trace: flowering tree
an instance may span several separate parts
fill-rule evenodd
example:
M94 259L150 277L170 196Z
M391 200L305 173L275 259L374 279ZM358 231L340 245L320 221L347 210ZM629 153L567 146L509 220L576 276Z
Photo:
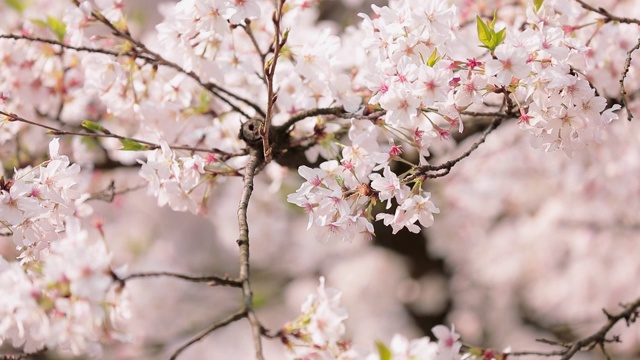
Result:
M467 1L395 1L361 16L358 24L339 31L333 23L319 22L316 0L185 0L161 5L162 18L153 31L138 29L122 0L0 1L2 13L0 107L0 147L4 175L0 180L0 217L3 257L0 261L0 341L7 343L4 359L19 359L55 352L122 358L136 356L128 333L134 323L146 326L135 310L176 291L146 291L141 282L168 278L235 291L235 310L190 332L185 342L157 355L175 359L214 332L244 319L250 325L244 332L253 342L252 356L263 360L265 351L294 359L503 359L531 354L569 359L578 353L620 340L609 332L617 323L636 321L640 299L608 312L599 327L564 341L543 340L558 348L535 351L494 350L462 341L454 326L435 325L430 338L411 340L399 333L369 349L352 344L346 335L347 310L341 306L341 291L325 287L325 278L303 304L300 313L277 327L269 327L258 314L260 277L250 276L251 266L300 269L319 259L321 254L300 251L287 259L279 247L289 226L277 194L286 193L286 201L305 214L303 227L327 248L345 245L355 249L376 237L375 225L389 227L392 235L418 233L431 226L429 246L456 269L453 306L451 320L476 343L484 342L470 324L486 321L495 329L507 329L508 312L483 320L474 304L487 295L481 285L464 286L465 278L504 285L490 296L530 309L539 326L545 325L539 307L575 306L570 298L592 301L594 291L553 293L577 274L590 278L589 263L566 267L563 252L580 260L600 257L605 241L585 247L582 237L634 237L638 226L638 202L608 209L639 194L636 124L630 121L639 104L640 76L633 58L640 45L638 3L609 1L594 7L583 1L541 0L486 4ZM179 228L171 250L149 262L155 271L130 271L125 263L145 263L123 248L137 221L146 221L150 200L171 210L164 232ZM213 254L221 248L189 247L187 217L209 218L217 227L221 245L232 237L240 254L235 264ZM216 263L217 275L197 276L161 267L172 254L186 262ZM639 266L627 253L637 248L631 240L599 263L605 269L621 261L620 273ZM602 306L636 296L623 281ZM583 320L566 309L550 315L569 322ZM529 275L548 272L557 282L537 282ZM293 186L286 169L296 169L303 183ZM199 306L208 307L226 295L208 295ZM535 285L523 295L515 288L525 280ZM147 189L147 199L127 202L140 189ZM609 165L604 176L597 171L596 163ZM309 237L297 227L290 236ZM611 189L606 184L621 181L621 188ZM266 338L277 350L262 347Z

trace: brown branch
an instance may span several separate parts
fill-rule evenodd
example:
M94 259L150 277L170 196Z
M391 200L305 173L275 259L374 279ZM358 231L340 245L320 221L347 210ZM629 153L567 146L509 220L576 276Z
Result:
M621 23L632 24L636 24L640 25L640 19L636 19L630 18L620 17L612 14L605 9L601 7L597 8L586 3L582 0L574 0L578 3L585 9L596 13L601 15L605 18L605 22L609 22L614 21Z
M183 345L174 352L170 358L170 360L176 360L180 354L190 346L199 341L214 331L231 323L241 319L247 316L247 312L243 309L229 316L228 317L213 324L199 335L194 338Z
M206 83L193 71L187 71L177 64L166 59L159 54L149 49L140 41L132 37L128 31L122 31L113 24L100 13L96 11L92 11L92 16L97 20L105 25L110 29L114 35L127 41L134 45L139 51L151 57L154 63L172 68L190 77L203 87L210 91L214 95L231 107L232 109L241 114L246 118L251 118L244 111L234 104L228 99L221 95L219 92L223 93L251 107L258 113L262 113L262 111L256 104L213 83ZM73 1L79 6L78 0Z
M74 50L80 52L85 52L96 53L113 56L115 57L124 56L134 57L145 61L151 63L155 62L156 59L140 54L129 51L127 52L118 52L106 49L81 46L73 46L56 40L26 35L6 34L0 34L0 39L24 40L32 42L36 42L59 46L64 49Z
M267 54L261 50L256 38L251 27L251 19L245 19L246 25L240 25L248 36L252 43L260 58L261 62L262 69L266 69L266 60ZM265 86L268 86L268 82L264 75L265 74L261 75L257 73L256 74L260 80L264 82ZM265 116L264 114L261 115Z
M67 131L46 125L30 120L21 117L15 114L6 112L0 110L0 115L3 115L7 117L9 121L17 121L36 126L49 130L51 135L62 136L80 136L96 138L114 138L120 140L127 140L136 142L147 146L149 151L161 148L161 145L151 142L134 138L127 137L111 133L101 133L87 132ZM234 153L230 153L219 149L211 148L211 149L177 145L169 145L170 148L174 150L181 150L197 152L211 153L222 156L221 160L223 161L233 157L246 155L246 152Z
M258 320L253 309L253 296L250 281L250 261L249 230L247 213L250 198L253 191L255 173L263 161L262 154L259 149L251 148L249 154L249 158L244 175L244 185L237 212L238 217L239 235L237 242L240 254L240 272L238 280L242 283L243 301L243 312L245 312L251 326L255 350L256 359L263 360L261 337L263 327Z
M462 115L474 117L485 117L500 118L504 119L513 117L513 114L512 114L505 112L489 112L469 111L463 111L459 113Z
M196 283L206 283L210 286L224 286L240 288L243 284L240 281L232 279L226 276L225 277L213 276L193 276L162 271L164 272L156 272L134 273L121 278L116 278L117 281L124 283L129 280L146 278L157 277L170 277Z
M628 51L624 66L619 83L620 83L621 101L621 105L626 108L627 112L627 118L629 122L633 119L633 115L628 105L627 99L627 95L626 90L624 86L624 82L626 78L631 65L632 55L636 50L640 49L640 37L635 46Z
M281 37L280 31L281 17L282 17L285 0L279 0L273 16L273 20L275 31L273 44L274 54L272 59L268 62L264 68L264 76L267 83L267 110L264 119L264 123L262 131L261 131L265 164L268 164L272 158L272 150L269 144L269 133L275 109L275 103L277 99L277 95L274 88L274 80L277 63L279 58L281 49L285 44L287 40L287 32Z
M612 314L603 309L604 313L608 321L593 334L575 342L565 343L559 343L543 339L538 339L537 341L557 346L561 346L565 349L548 352L527 351L506 353L509 356L526 356L530 355L545 356L561 356L560 360L570 360L577 352L589 351L598 346L602 349L604 354L608 359L608 355L603 347L607 343L616 342L620 341L618 336L608 339L606 334L621 320L625 320L627 327L638 319L640 308L640 297L631 303L621 306L625 309L616 315Z
M96 48L81 46L72 46L56 40L31 36L10 34L0 34L0 38L37 42L60 46L61 48L83 52L98 53L116 57L127 56L142 60L148 63L169 67L192 78L201 86L206 89L219 99L247 118L250 118L245 112L219 93L219 92L229 96L251 107L257 112L264 115L262 109L251 101L223 88L213 83L205 82L193 71L187 71L177 64L167 60L160 55L150 50L142 43L134 38L129 34L118 29L105 18L94 12L94 18L95 18L109 27L115 35L134 44L138 51L119 52L100 48Z
M320 115L335 115L339 116L347 113L341 105L340 107L324 108L317 108L299 112L292 116L283 124L279 126L275 127L278 131L282 131L287 132L291 126L295 125L298 122L307 118Z
M502 116L494 118L489 126L483 131L481 136L470 148L457 158L448 161L439 165L425 165L414 168L414 173L408 176L404 180L404 182L410 182L421 177L430 178L438 178L447 175L454 166L459 162L470 155L474 151L483 143L486 141L487 136L501 124L503 117ZM437 172L434 174L427 174L430 172Z
M21 360L34 359L48 350L47 348L43 348L43 349L30 353L10 354L4 354L0 355L0 360Z
M106 188L91 195L86 201L97 200L104 201L109 203L113 202L115 196L120 195L138 190L146 187L148 184L141 184L131 187L126 188L119 190L115 190L115 181L112 180Z

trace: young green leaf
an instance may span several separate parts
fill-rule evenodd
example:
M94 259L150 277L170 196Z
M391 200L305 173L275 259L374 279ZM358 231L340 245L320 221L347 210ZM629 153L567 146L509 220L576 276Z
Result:
M149 146L130 139L124 139L119 139L123 146L124 147L119 150L130 151L142 151L149 150Z
M492 32L484 21L478 16L477 17L477 25L478 37L480 41L485 47L489 48L492 42Z
M20 13L23 13L25 9L29 6L30 1L20 0L4 0L7 5L15 10Z
M506 36L506 28L504 28L494 35L494 44L493 49L494 49L503 42Z
M533 0L534 5L535 7L535 9L536 13L540 9L544 2L544 0Z
M49 27L54 33L58 39L59 41L63 41L66 33L66 24L63 22L53 17L49 16L47 16L47 20Z
M494 33L495 31L495 23L497 19L497 9L495 9L493 15L492 21L488 24L488 26Z
M53 32L56 36L58 40L62 42L66 33L66 24L63 22L58 20L51 16L47 16L46 21L37 19L31 20L34 24L47 28Z
M376 341L376 346L380 360L391 360L392 358L392 354L390 349L383 343L379 341Z
M87 120L83 121L82 120L81 126L86 129L97 132L105 134L111 134L110 131L105 128L101 125L97 123Z
M437 49L434 49L434 50L429 58L426 63L428 66L432 67L442 58L437 55Z

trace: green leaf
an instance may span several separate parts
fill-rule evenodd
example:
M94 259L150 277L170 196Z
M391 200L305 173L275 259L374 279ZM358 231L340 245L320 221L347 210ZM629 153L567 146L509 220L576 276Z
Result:
M491 30L479 16L477 16L477 25L478 37L480 41L485 47L490 48L492 41L493 32Z
M544 2L544 0L533 0L534 5L535 7L535 9L536 13L540 9Z
M470 349L467 352L476 357L480 357L483 355L484 351L483 349L476 347L474 347Z
M497 9L495 9L494 12L492 20L488 25L489 28L494 31L495 27L495 23L497 19Z
M389 348L383 343L379 341L376 341L376 346L379 356L380 360L391 360L392 358L392 354Z
M23 14L24 10L29 6L30 1L22 0L5 0L5 4L12 8L18 12Z
M84 120L81 124L82 127L89 130L105 134L111 134L110 131L105 128L101 125L97 123L88 120Z
M49 25L49 27L54 33L57 37L59 41L63 41L66 33L66 25L64 22L60 21L53 17L49 16L47 16L47 21Z
M34 24L45 27L51 30L56 36L59 41L63 41L66 33L66 25L64 22L60 21L53 17L47 15L46 21L41 20L37 19L31 20Z
M493 49L494 49L503 42L506 36L506 28L505 28L496 33L494 39L494 44Z
M38 19L34 19L30 21L37 25L44 27L48 27L48 26L47 22Z
M124 147L119 150L128 151L143 151L148 150L150 149L148 145L142 144L136 141L129 139L123 138L125 139L119 139L123 146Z
M434 50L431 55L427 61L427 65L431 67L432 67L439 61L441 57L439 57L437 53L437 49L434 49Z

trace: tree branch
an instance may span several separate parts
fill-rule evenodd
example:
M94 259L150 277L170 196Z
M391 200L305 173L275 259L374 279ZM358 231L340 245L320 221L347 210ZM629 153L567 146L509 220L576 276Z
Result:
M593 334L575 342L567 343L558 343L543 339L538 339L538 341L557 346L561 346L565 349L548 352L527 351L506 353L509 356L527 356L531 355L544 356L561 356L560 360L570 360L577 352L588 351L598 346L603 350L604 354L608 357L607 353L604 350L604 344L612 342L619 342L618 335L608 340L607 334L620 320L625 320L627 326L635 322L639 316L640 306L640 297L631 303L621 306L625 309L619 313L614 315L609 313L603 309L604 313L608 321Z
M237 242L240 254L240 272L238 281L242 282L243 302L243 309L251 325L255 350L256 359L263 360L262 347L261 341L262 327L257 318L253 309L253 296L250 283L250 257L249 234L248 219L247 215L249 202L253 190L255 173L262 162L262 153L258 147L249 149L249 158L244 175L244 185L237 213L238 217L239 235Z
M147 187L147 184L141 184L131 187L125 188L120 190L116 190L115 185L115 181L111 180L109 184L106 188L102 190L92 194L86 201L97 200L104 201L109 203L113 202L115 196L138 190Z
M170 360L174 360L186 349L190 346L197 342L201 340L209 334L218 329L247 316L246 310L241 310L224 319L211 325L208 329L204 330L202 333L183 345L174 352L170 358Z
M247 114L218 92L225 94L251 107L258 113L265 115L261 108L247 99L233 93L213 83L205 82L193 71L187 71L177 64L165 59L160 55L150 50L143 44L129 35L116 28L106 19L100 20L95 13L93 17L106 24L113 31L115 35L130 42L138 48L142 53L135 51L119 52L106 49L81 46L72 46L56 40L24 35L8 34L0 34L0 38L16 40L23 40L42 43L59 46L64 49L74 50L80 52L84 52L97 53L116 57L125 56L131 57L142 60L147 63L169 67L192 78L201 86L210 92L233 109L241 114L246 118L250 118Z
M267 83L267 109L266 114L264 117L264 124L261 132L263 145L264 161L267 165L271 161L272 157L272 150L269 141L269 133L271 126L271 122L275 108L275 104L277 97L274 86L274 80L277 63L279 58L281 49L285 44L287 40L287 33L285 32L284 36L281 36L280 31L281 17L282 17L285 0L278 0L273 18L274 27L275 33L273 42L274 54L272 59L268 62L264 68L264 77Z
M448 161L439 165L424 165L415 168L414 173L408 176L403 180L406 182L410 182L420 177L433 178L441 177L447 175L454 166L459 162L470 155L474 151L483 143L486 141L487 136L501 124L503 117L502 116L494 118L489 126L483 131L481 136L470 148L457 158ZM434 174L426 174L429 172L437 172ZM438 174L437 171L443 171Z
M283 124L279 126L274 127L279 131L287 132L291 126L300 121L310 117L321 115L337 115L337 116L346 114L345 110L341 105L340 107L324 108L317 108L299 112L292 116Z
M636 24L640 25L640 20L631 18L620 17L612 14L602 7L596 8L586 3L582 0L574 0L578 3L585 9L596 13L601 15L605 18L605 22L609 22L614 21L621 23L632 24Z
M139 143L147 146L149 151L161 148L159 144L143 140L123 136L111 133L78 132L76 131L67 131L23 118L15 114L6 112L0 110L0 115L3 115L7 117L9 121L17 121L43 128L49 130L51 135L62 136L80 136L96 138L114 138L120 140L127 140ZM212 153L221 156L220 160L224 161L232 157L246 155L246 152L234 153L230 153L219 149L211 148L211 149L177 145L169 145L170 148L174 150L182 150L196 152Z
M196 283L206 283L210 286L224 286L240 288L242 287L242 283L237 280L231 279L227 276L222 277L216 276L193 276L163 271L161 272L152 272L134 273L121 278L116 278L117 281L124 283L129 280L156 277L170 277Z
M629 122L633 119L633 115L628 105L627 98L626 90L624 86L624 82L626 78L631 65L632 55L636 50L640 49L640 37L635 46L628 51L624 66L619 83L620 83L621 101L621 105L626 108L627 112L627 118Z

